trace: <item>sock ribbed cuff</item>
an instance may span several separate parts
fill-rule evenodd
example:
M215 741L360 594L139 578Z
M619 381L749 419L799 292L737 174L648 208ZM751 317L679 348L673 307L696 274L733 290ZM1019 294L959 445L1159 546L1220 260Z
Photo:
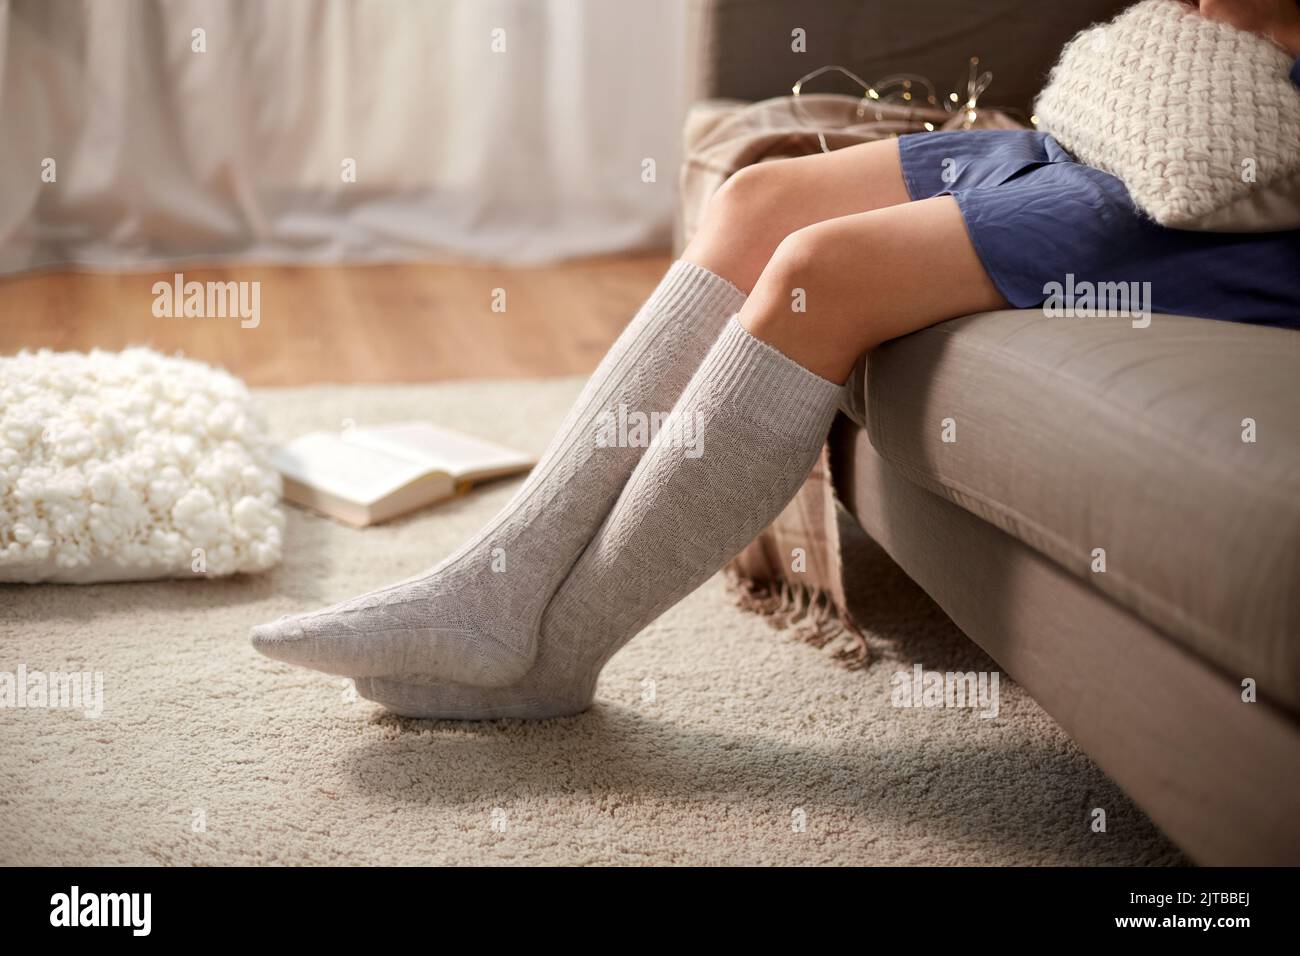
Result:
M747 296L726 279L701 266L680 258L672 264L644 306L644 311L673 320L689 312L698 323L712 326L711 332L715 335L727 318L739 309Z
M845 388L806 369L777 349L752 335L733 316L727 322L700 371L716 394L735 395L740 414L787 438L818 446L823 441L843 397Z
M693 368L698 365L698 356L705 355L727 319L743 305L746 295L726 279L701 266L679 258L672 263L629 327L607 355L561 427L561 433L570 433L569 441L557 450L552 449L529 475L519 493L527 494L551 472L572 442L590 440L589 432L575 429L577 423L588 420L607 406L624 375L654 349L668 347L675 356L688 355ZM661 337L666 335L668 343L661 343Z

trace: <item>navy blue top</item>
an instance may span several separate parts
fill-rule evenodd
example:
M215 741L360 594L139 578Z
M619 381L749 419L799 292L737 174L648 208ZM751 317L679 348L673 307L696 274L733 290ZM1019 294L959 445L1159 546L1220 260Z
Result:
M974 130L906 135L899 139L903 175L912 200L951 194L960 206L972 242L989 276L1005 298L1018 309L1038 306L1047 299L1049 283L1149 282L1149 311L1286 327L1300 329L1300 230L1265 233L1213 233L1167 229L1140 212L1119 178L1078 162L1050 134L1027 130ZM1289 74L1300 87L1299 59Z

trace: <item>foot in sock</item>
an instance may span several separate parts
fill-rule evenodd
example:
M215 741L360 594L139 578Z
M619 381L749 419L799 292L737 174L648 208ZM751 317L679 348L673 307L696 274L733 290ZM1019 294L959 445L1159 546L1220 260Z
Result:
M609 514L544 611L535 663L523 678L511 687L486 689L462 686L453 682L429 683L390 676L357 679L357 692L404 716L453 719L538 718L577 713L590 704L599 672L611 656L646 625L698 587L736 554L784 508L814 464L844 389L815 375L752 335L734 319L729 322L682 395L655 443L646 451ZM673 439L690 434L690 443Z
M512 501L472 540L427 572L333 606L255 627L251 636L255 647L267 656L335 674L353 676L424 675L485 688L510 686L529 672L535 660L539 627L545 606L604 519L645 449L638 447L599 447L597 431L621 406L648 414L670 410L725 322L741 305L745 296L725 279L684 260L676 262L603 360L551 444Z

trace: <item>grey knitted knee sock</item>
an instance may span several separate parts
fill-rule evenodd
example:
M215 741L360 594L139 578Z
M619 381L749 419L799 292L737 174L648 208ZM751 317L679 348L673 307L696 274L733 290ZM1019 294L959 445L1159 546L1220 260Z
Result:
M599 365L555 439L511 502L474 538L426 573L328 608L253 628L252 643L265 655L335 674L354 676L420 674L485 687L507 686L525 675L533 663L543 609L615 501L645 448L600 442L605 424L624 406L633 413L664 415L670 410L726 320L743 302L744 295L726 280L695 264L678 260Z
M357 679L358 692L403 715L460 719L554 716L578 712L589 706L600 669L611 656L645 626L715 573L783 509L811 469L835 414L844 389L819 377L752 335L733 318L699 368L652 447L645 453L610 513L545 610L535 665L513 687L488 689L387 678Z

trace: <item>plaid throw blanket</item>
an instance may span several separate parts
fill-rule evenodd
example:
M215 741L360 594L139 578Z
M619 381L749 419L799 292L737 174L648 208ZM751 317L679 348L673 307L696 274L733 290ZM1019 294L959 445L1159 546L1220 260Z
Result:
M854 669L868 663L867 644L849 609L844 584L839 531L840 509L830 472L830 451L827 445L796 496L772 524L726 567L727 579L739 607L763 615L774 628L788 629L798 638L819 647L828 648L839 661Z
M694 233L707 200L729 176L750 163L819 152L822 138L830 149L926 130L962 128L965 117L942 109L910 107L888 103L872 104L865 119L857 114L861 99L845 95L806 94L751 103L732 100L703 101L692 108L686 123L677 242L680 250ZM833 486L828 445L795 497L777 519L725 569L740 607L764 615L774 627L791 630L798 638L827 649L849 667L861 667L869 660L865 637L853 619L846 598L839 528L842 509ZM865 358L850 378L845 414L863 426ZM975 127L1020 128L1019 124L998 110L980 109Z

